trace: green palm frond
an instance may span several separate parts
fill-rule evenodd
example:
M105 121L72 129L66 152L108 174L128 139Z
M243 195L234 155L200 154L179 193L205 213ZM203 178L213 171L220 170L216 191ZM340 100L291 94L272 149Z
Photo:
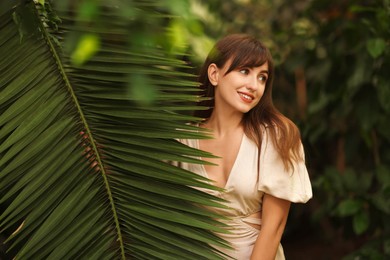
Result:
M178 70L186 65L176 59L168 58L158 48L136 51L132 50L124 43L130 31L126 30L127 22L106 7L107 12L101 17L104 27L93 28L78 21L77 10L57 10L62 20L57 33L51 30L33 3L18 4L7 12L3 11L0 20L0 157L0 205L4 210L0 217L0 231L8 235L7 244L11 253L18 259L213 259L221 258L211 245L226 246L213 232L223 232L221 223L215 220L218 216L207 210L205 206L223 207L219 199L200 191L196 188L216 189L199 176L166 163L170 161L201 163L197 158L211 155L177 143L173 138L204 138L204 134L195 127L184 123L196 119L180 112L194 109L193 103L199 99L194 93L196 86L187 74ZM101 40L99 52L81 67L70 64L71 56L56 44L63 45L70 32L88 33L92 31L99 34ZM132 91L134 87L153 87L153 104L141 105ZM128 82L133 83L145 83L145 86L129 86Z

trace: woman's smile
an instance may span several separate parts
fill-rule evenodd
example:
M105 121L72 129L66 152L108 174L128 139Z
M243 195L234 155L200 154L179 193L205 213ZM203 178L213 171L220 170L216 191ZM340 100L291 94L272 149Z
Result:
M239 91L238 93L240 97L243 101L247 103L251 103L254 99L254 96L253 95L248 93L242 92Z

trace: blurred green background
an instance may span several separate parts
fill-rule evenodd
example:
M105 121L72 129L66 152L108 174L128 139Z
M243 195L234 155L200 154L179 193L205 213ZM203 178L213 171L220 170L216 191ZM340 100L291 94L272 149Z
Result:
M390 49L390 0L299 0L295 1L267 0L164 0L148 9L148 4L156 1L132 1L106 0L104 4L115 6L119 15L132 21L126 28L129 32L127 41L130 49L135 50L155 46L165 50L168 54L185 61L191 68L182 69L195 75L214 42L228 33L248 33L258 38L270 48L276 63L276 75L274 85L274 98L276 106L299 126L306 153L306 160L313 186L314 197L307 205L293 205L282 243L288 259L390 259ZM100 35L91 30L89 34L73 32L65 48L70 52L73 64L81 65L99 51ZM89 0L77 1L57 1L58 6L78 8L83 22L96 26L106 26L99 17L105 13L96 1ZM153 86L133 89L132 95L138 95L143 102L153 103ZM138 78L135 86L148 85L145 78ZM134 8L134 2L143 3L146 9Z
M280 110L296 122L301 131L315 197L306 205L294 205L283 240L287 259L390 259L390 78L389 74L390 56L390 1L337 1L333 0L265 1L201 1L192 5L204 29L203 33L213 39L227 33L240 32L249 33L264 41L271 51L277 64L274 91L275 103Z

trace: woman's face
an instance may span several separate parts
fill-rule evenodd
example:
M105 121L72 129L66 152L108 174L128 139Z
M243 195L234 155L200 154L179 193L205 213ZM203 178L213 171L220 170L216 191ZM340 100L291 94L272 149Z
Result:
M231 61L228 61L222 68L218 68L215 64L211 64L208 71L209 75L209 79L215 89L215 108L221 111L246 113L258 104L264 92L268 76L268 64L267 62L260 66L249 68L250 67L237 68L225 75L226 71L229 69Z

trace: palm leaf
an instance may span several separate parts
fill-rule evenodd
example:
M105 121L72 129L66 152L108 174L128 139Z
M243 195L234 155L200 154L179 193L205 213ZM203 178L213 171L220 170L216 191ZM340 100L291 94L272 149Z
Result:
M0 228L3 234L8 234L7 246L17 259L116 259L120 258L151 259L221 259L219 253L212 245L227 246L214 232L223 232L223 225L216 221L220 216L205 209L205 206L222 207L221 200L196 189L216 189L199 176L166 163L172 161L203 163L198 158L212 155L182 145L174 138L206 138L196 127L183 123L197 119L178 112L194 109L196 85L188 74L179 71L186 67L181 61L167 57L158 47L132 52L126 43L129 32L126 28L130 22L105 5L106 13L99 18L104 21L105 27L94 27L79 20L77 10L56 10L62 19L57 32L50 28L46 10L32 3L22 1L7 11L2 10L0 18L0 136L0 203L4 210L0 217ZM100 51L81 67L70 64L71 54L56 44L64 45L71 32L95 32L101 37ZM144 106L131 94L132 82L144 82L146 87L154 87L154 103ZM154 8L153 1L140 3L139 8ZM150 15L157 19L157 15L150 11Z

